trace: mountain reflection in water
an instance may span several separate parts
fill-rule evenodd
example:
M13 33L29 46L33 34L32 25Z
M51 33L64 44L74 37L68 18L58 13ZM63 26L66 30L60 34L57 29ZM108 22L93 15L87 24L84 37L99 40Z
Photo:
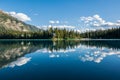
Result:
M50 58L59 57L68 57L73 55L68 55L72 52L78 52L73 54L76 54L76 57L85 62L86 61L93 61L97 63L100 63L105 57L113 55L118 55L116 56L120 57L120 41L53 41L55 42L51 41L1 41L0 44L0 68L8 66L10 67L14 67L15 65L20 66L23 64L27 63L32 58L27 58L23 56L30 53L42 53L40 54L46 53L50 53L49 56Z
M53 41L47 40L49 41L0 41L0 68L7 67L12 67L12 68L16 66L21 66L25 64L30 61L31 61L32 57L25 57L25 55L32 53L41 54L45 54L45 53L49 54L49 58L69 57L73 56L73 53L75 58L79 59L84 62L87 61L94 61L92 62L100 63L105 57L113 55L118 55L116 56L120 57L120 42L119 40L101 41L81 41L77 40L73 41L74 40L62 41Z
M0 41L0 80L48 80L77 80L120 80L119 74L120 72L120 68L119 70L120 62L119 64L120 58L120 41L118 40L104 40L100 41L96 40L92 41L85 41L73 40L57 41L43 40L45 41L39 40L26 40L28 41L22 40L24 41L16 40L17 41L13 40L9 41Z

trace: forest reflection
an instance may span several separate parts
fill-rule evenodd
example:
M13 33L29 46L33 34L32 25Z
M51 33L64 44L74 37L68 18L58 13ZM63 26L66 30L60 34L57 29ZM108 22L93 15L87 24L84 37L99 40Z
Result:
M0 68L5 67L9 65L12 67L16 66L14 64L18 65L19 66L26 63L32 58L25 58L24 56L27 54L35 52L41 52L45 51L43 49L47 50L47 52L45 53L51 52L49 53L59 52L64 53L62 52L67 52L71 51L73 52L77 51L74 49L78 48L77 53L85 53L81 55L79 55L79 57L80 59L84 61L89 61L94 60L97 59L97 60L100 59L98 62L100 62L101 58L102 56L102 59L105 55L108 55L105 53L109 53L113 51L111 50L119 50L120 48L120 42L119 40L115 40L111 41L113 40L107 41L108 40L100 41L88 41L72 40L55 41L47 40L43 40L45 41L41 40L29 41L30 40L26 41L16 41L12 40L14 41L0 41ZM99 58L96 58L95 56L95 59L94 58L94 56L90 57L90 55L93 53L98 54ZM26 59L27 61L21 64L15 64L19 62L15 62L17 61L22 61L24 58L24 62ZM120 51L116 52L114 53L116 54L120 54ZM53 53L52 55L51 53L50 57L54 57ZM59 57L59 55L56 55L56 57ZM103 55L102 53L104 53L104 56ZM105 50L103 49L104 47L105 49ZM82 50L81 52L79 51ZM69 54L68 52L67 54ZM86 56L87 54L87 58ZM39 51L40 50L42 51Z

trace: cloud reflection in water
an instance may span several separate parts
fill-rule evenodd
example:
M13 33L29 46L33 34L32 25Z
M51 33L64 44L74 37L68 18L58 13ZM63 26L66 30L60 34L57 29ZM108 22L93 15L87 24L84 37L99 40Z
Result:
M88 61L92 61L96 63L100 63L104 58L108 56L117 55L119 58L120 52L119 48L118 50L110 48L104 47L89 46L85 45L79 45L77 46L73 49L69 48L65 50L62 49L58 50L51 50L53 51L46 49L41 49L36 51L36 53L42 53L40 54L49 53L49 57L52 58L57 58L64 57L67 56L65 57L73 56L71 54L77 55L75 56L80 59L80 60L84 62Z
M20 66L24 65L31 60L31 57L27 58L28 57L22 57L20 58L19 58L15 61L12 62L5 66L5 67L9 67L14 68L16 66Z

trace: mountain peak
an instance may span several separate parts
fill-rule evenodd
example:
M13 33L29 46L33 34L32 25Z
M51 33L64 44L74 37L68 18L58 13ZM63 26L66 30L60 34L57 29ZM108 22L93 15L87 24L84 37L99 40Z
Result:
M36 27L25 23L10 15L1 10L0 11L0 29L3 30L7 30L20 31L26 31L27 32L32 31L36 31L39 29Z

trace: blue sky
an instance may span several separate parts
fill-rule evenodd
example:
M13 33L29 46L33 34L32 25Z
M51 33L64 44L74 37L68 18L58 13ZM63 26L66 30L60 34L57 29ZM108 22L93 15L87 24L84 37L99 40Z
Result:
M48 25L50 24L49 21L59 21L59 24L56 25L69 25L74 26L78 28L82 26L80 20L81 20L80 17L85 16L87 19L89 15L90 16L93 17L94 15L98 15L100 19L101 18L107 22L116 23L116 21L120 19L120 0L0 0L0 9L1 9L8 12L13 12L13 11L17 13L23 13L30 17L31 19L31 21L28 21L26 22L37 26Z

